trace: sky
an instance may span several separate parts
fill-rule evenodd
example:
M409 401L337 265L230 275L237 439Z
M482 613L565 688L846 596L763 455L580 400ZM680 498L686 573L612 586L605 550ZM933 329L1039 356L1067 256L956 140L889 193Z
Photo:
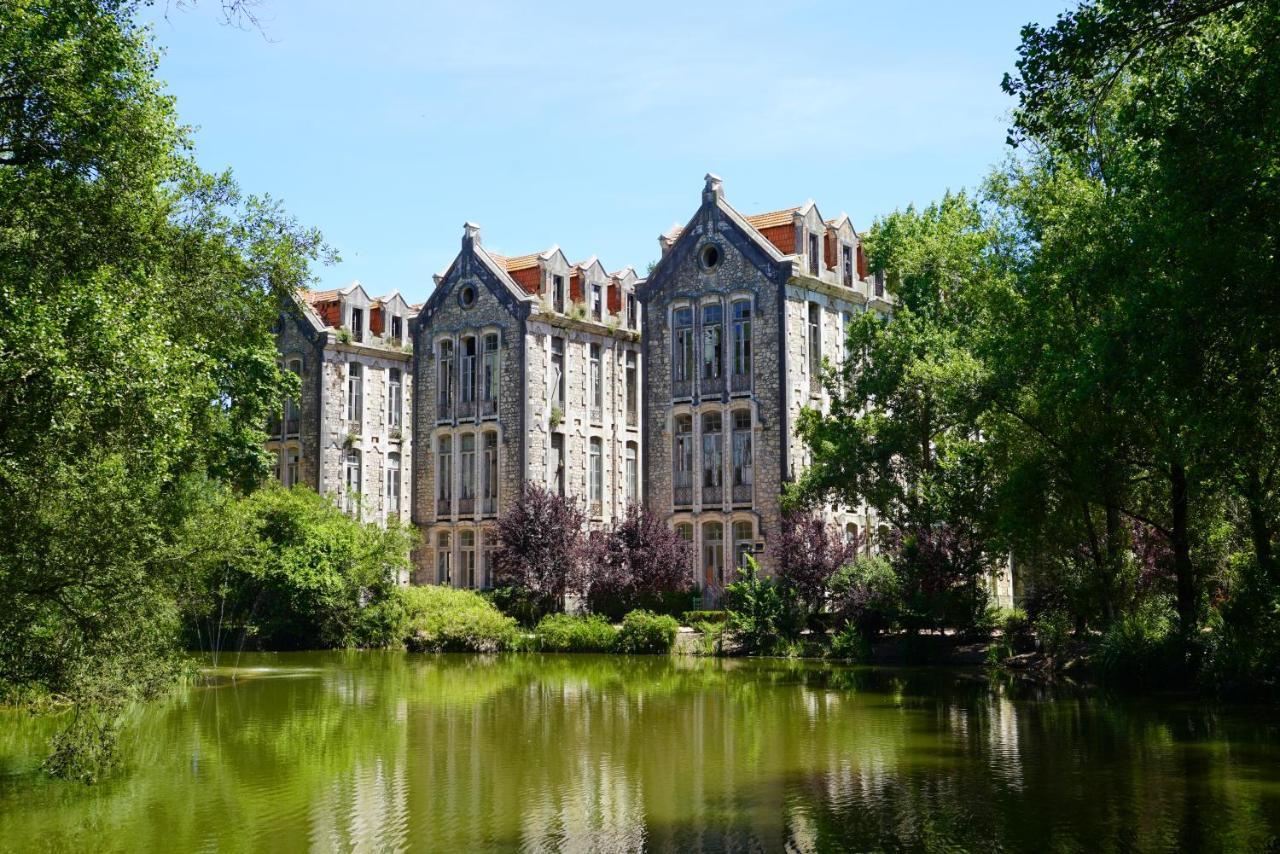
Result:
M260 0L261 31L222 25L215 0L184 9L161 0L147 13L164 54L158 71L194 133L198 160L209 171L231 168L245 191L277 197L302 224L319 227L343 260L316 270L317 287L337 287L359 279L373 295L399 290L413 302L424 299L458 250L464 221L479 223L484 246L509 257L560 245L572 262L596 255L610 272L631 265L642 274L659 253L657 235L693 216L707 171L722 176L726 200L746 215L789 207L813 198L827 219L847 211L859 231L894 209L930 203L949 189L974 188L1002 157L1011 100L999 90L1003 73L1013 70L1022 25L1051 23L1070 0L979 0L975 2L698 2L593 3L377 0Z

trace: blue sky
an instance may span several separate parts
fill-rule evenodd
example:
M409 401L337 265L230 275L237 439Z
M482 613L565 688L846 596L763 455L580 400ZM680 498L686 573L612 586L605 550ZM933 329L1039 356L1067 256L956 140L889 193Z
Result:
M1009 100L999 89L1000 76L1013 68L1021 25L1051 22L1069 0L1004 2L652 2L641 4L262 0L263 34L218 25L215 0L185 11L159 4L149 13L165 55L160 68L185 123L195 126L199 160L209 170L232 167L245 190L278 196L302 222L320 227L344 260L316 272L325 288L360 279L373 294L398 289L417 302L457 251L464 220L480 223L485 245L505 255L524 254L558 242L572 261L597 254L610 271L632 264L642 273L658 254L657 235L695 210L706 171L722 175L727 199L746 214L815 201L828 218L847 210L860 230L896 208L929 202L949 188L973 187L1003 155Z

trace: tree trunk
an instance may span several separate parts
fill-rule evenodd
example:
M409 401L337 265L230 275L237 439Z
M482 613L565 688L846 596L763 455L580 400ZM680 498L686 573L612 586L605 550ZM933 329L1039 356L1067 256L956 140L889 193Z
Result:
M1272 549L1272 533L1270 524L1263 506L1261 481L1255 468L1250 470L1245 490L1245 496L1249 513L1250 532L1258 568L1263 577L1272 585L1280 581L1280 576L1277 572Z
M1197 598L1196 580L1190 554L1190 544L1188 526L1189 504L1187 477L1185 467L1180 461L1170 465L1171 509L1172 513L1171 544L1174 556L1174 566L1177 585L1177 606L1181 633L1185 642L1194 636L1196 626Z

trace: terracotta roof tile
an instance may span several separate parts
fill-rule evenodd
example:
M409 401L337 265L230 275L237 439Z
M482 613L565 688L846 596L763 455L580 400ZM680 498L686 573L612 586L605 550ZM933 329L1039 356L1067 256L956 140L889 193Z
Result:
M304 290L304 298L310 303L325 302L340 298L341 290L334 290L316 291Z
M793 214L800 210L799 206L782 210L743 217L756 229L775 227L790 224L793 220Z
M511 258L500 258L499 263L503 264L508 272L512 272L537 266L539 260L546 250L539 252ZM499 260L500 256L495 256L495 260Z

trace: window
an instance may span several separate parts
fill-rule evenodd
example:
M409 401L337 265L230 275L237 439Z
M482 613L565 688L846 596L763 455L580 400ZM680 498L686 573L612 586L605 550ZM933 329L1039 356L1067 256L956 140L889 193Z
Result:
M347 512L353 514L358 513L361 489L362 463L360 450L353 448L348 448L344 455L344 507Z
M815 392L820 391L822 354L821 349L821 307L815 303L809 303L808 310L808 355L811 390Z
M474 512L475 487L475 463L476 451L474 434L463 434L460 439L459 465L460 469L460 489L459 494L461 514L470 514Z
M391 339L398 344L403 340L403 319L399 316L393 316L390 321Z
M284 412L284 418L285 436L298 436L299 428L299 401L291 396L285 399ZM288 370L297 376L301 385L302 363L300 359L293 359L288 362Z
M499 376L499 337L497 333L489 333L484 336L484 350L480 393L482 415L497 415L497 407Z
M466 285L460 289L459 296L459 304L464 308L469 308L475 303L476 297L476 292L474 287L470 285Z
M564 277L559 275L554 275L552 288L553 292L553 303L555 311L561 313L565 312L565 286Z
M592 285L591 290L591 310L593 318L598 321L602 320L603 302L602 286L598 285Z
M635 427L638 423L638 378L637 355L634 351L628 351L625 356L625 380L624 385L626 426Z
M590 368L589 376L590 392L590 414L592 423L600 423L602 418L603 385L601 355L601 344L592 343L589 348Z
M634 294L628 294L626 298L626 320L627 328L634 330L638 328L638 301Z
M885 278L883 270L877 270L874 277L874 296L879 297L883 297L885 292Z
M696 581L697 577L697 557L696 550L693 545L694 535L694 530L692 524L686 523L682 523L675 526L676 533L682 539L689 544L689 551L693 565L690 568L691 574L691 578Z
M360 363L351 363L348 367L347 412L347 420L357 426L362 422L363 372Z
M364 313L362 308L357 308L353 307L350 314L351 320L350 325L350 329L352 340L359 342L363 340Z
M438 413L439 420L452 418L452 410L454 375L454 353L453 342L449 340L440 341L438 346L439 350L437 361L437 379Z
M437 583L441 585L452 585L452 557L451 538L449 532L439 532L437 539Z
M845 540L846 544L856 548L859 544L859 532L857 524L851 522L846 524L845 529Z
M481 578L480 582L483 589L489 589L493 587L493 583L495 567L495 556L496 548L495 543L496 535L493 529L489 528L484 531L483 538L482 561Z
M551 341L551 353L552 373L551 380L555 385L555 405L563 412L566 405L565 351L565 342L563 338L553 337Z
M723 525L718 522L708 522L703 524L702 532L703 536L703 569L704 583L706 587L716 587L723 586L724 580L724 556Z
M721 252L718 246L712 243L704 246L699 255L699 260L703 270L709 272L715 269L719 264L721 260Z
M402 371L396 367L388 370L388 423L391 428L396 429L400 428L402 423Z
M692 498L693 444L692 417L687 415L676 416L673 458L673 472L674 504L679 505L690 505Z
M475 532L467 530L459 532L459 544L461 565L460 570L461 582L465 587L474 589L476 585L476 551Z
M485 432L483 442L482 480L483 514L495 514L497 510L498 486L498 461L497 434L493 432Z
M551 465L556 492L556 494L562 497L566 495L565 455L565 439L563 433L553 433L551 437L551 452L552 456Z
M625 455L626 500L629 504L638 502L638 451L636 443L628 442L626 446Z
M747 564L745 555L753 553L754 530L752 521L735 521L732 526L733 536L733 543L734 565L739 569L745 569Z
M450 436L445 435L439 438L437 466L437 481L438 515L450 515L452 500L452 441Z
M703 343L702 370L703 385L714 389L722 375L723 361L722 318L722 306L718 303L702 306L702 339Z
M399 453L390 453L387 457L387 462L385 472L385 491L387 512L389 517L398 516L401 508L401 457Z
M751 331L751 302L744 299L732 303L733 369L733 391L749 391L752 370Z
M600 515L603 495L603 467L602 440L598 437L591 437L589 445L589 476L590 480L589 489L590 500L592 507L592 515Z
M476 398L476 371L478 366L477 353L477 340L475 336L467 336L462 339L460 362L460 417L474 416L474 405Z
M751 412L745 408L732 412L732 438L733 498L735 502L750 502L752 498L753 470L752 455L752 435Z
M673 310L673 338L672 353L673 375L673 396L689 396L692 392L694 365L694 348L693 309L689 307L683 307Z
M851 287L853 283L854 263L853 248L847 244L842 244L842 276L844 285Z
M840 364L843 365L847 356L849 327L851 320L851 314L848 312L841 312L840 319L840 329L838 349L839 352Z
M285 458L283 476L283 483L285 487L291 487L299 483L299 475L300 453L298 449L294 448L289 448L285 454Z
M703 503L721 503L723 499L722 484L723 486L722 421L720 413L713 412L703 414L702 427L702 466Z
M808 266L810 274L814 275L818 275L819 269L819 235L815 232L808 233Z

